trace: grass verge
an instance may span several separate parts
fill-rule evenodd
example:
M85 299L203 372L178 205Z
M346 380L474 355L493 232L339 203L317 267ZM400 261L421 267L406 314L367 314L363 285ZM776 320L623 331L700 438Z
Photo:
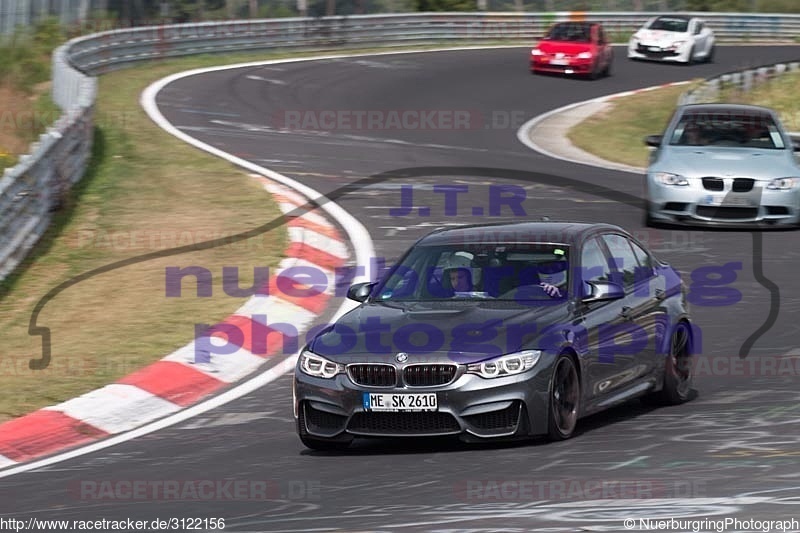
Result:
M575 146L609 161L640 167L647 166L649 150L642 140L647 134L659 134L664 130L681 94L687 90L689 85L662 88L612 100L603 111L589 117L568 131L567 137Z
M37 323L52 328L52 364L43 371L28 370L28 359L40 357L40 337L30 337L27 332L30 314L37 301L56 285L78 274L129 257L245 231L271 221L281 214L269 195L240 169L188 146L163 132L148 119L137 103L139 95L148 84L169 74L195 68L279 58L443 48L447 45L433 43L429 46L263 53L244 53L225 56L209 55L167 60L104 75L100 80L92 163L86 176L73 190L69 203L57 216L46 236L19 271L0 286L0 340L5 350L0 362L0 385L6 393L0 397L0 422L76 396L102 386L159 359L192 339L195 323L213 324L225 318L245 301L223 294L221 278L222 266L238 266L241 287L251 286L254 266L277 266L287 242L284 228L244 242L133 265L86 280L61 293L45 307ZM189 279L185 281L182 298L166 297L164 278L166 266L196 266L208 268L213 274L212 297L196 297Z
M568 131L567 137L576 146L606 160L641 167L647 167L649 149L642 143L645 135L662 133L682 93L691 86L677 86L659 89L613 100L603 112L589 117ZM748 92L730 88L721 91L716 101L720 102L754 104L769 107L777 111L786 129L795 132L800 131L800 102L797 98L796 88L800 85L800 73L788 73L760 83Z

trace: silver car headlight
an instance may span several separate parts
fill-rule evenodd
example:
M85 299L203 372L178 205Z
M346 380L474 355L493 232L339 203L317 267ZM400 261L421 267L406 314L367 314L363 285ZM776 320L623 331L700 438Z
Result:
M541 350L526 350L515 353L506 355L493 359L479 363L467 364L467 372L479 375L484 378L492 378L508 376L522 373L532 368L537 363L541 356Z
M800 178L794 177L786 177L784 178L778 178L772 179L769 183L766 188L772 190L789 190L795 187L800 182Z
M300 356L300 363L299 367L303 373L313 377L319 377L328 379L332 378L341 373L345 372L344 365L336 363L307 350L304 350Z
M671 48L676 50L682 47L686 42L687 41L676 41L672 43Z
M671 186L688 186L689 184L688 180L683 176L675 174L664 172L655 172L653 175L654 180L659 183L664 185Z

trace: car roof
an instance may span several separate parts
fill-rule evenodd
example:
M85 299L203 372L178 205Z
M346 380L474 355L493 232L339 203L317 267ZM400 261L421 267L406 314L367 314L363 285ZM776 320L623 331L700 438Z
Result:
M665 15L657 16L654 20L668 19L675 20L675 19L680 20L689 21L693 17L691 17L687 15L676 14L672 15Z
M767 107L755 105L747 104L719 103L702 103L700 104L688 104L683 106L683 114L688 114L711 113L725 111L729 112L752 113L757 113L775 115L775 111Z
M483 242L487 243L502 242L550 242L568 244L574 244L581 241L588 235L600 232L616 232L626 234L628 233L618 226L602 223L558 222L518 222L514 223L478 224L451 228L439 229L424 237L417 243L421 245L431 245L456 243Z
M553 27L566 25L575 26L586 27L590 27L596 25L601 25L597 22L581 21L562 21L553 24Z

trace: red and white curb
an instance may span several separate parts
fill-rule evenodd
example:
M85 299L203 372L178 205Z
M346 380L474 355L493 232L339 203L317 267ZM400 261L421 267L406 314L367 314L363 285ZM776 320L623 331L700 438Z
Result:
M604 160L592 154L587 153L573 146L566 136L567 128L555 134L561 139L546 139L550 143L561 144L567 148L563 150L549 149L545 147L542 139L538 139L534 131L548 120L553 119L568 112L572 112L582 107L588 107L607 102L624 97L665 88L691 84L692 80L685 80L616 93L588 100L567 105L537 116L524 123L518 130L517 135L518 140L531 149L551 158L574 163L599 167L638 174L642 174L646 169ZM588 111L582 119L588 118L592 113Z
M311 212L292 217L288 225L289 245L277 271L270 277L266 294L253 296L232 315L209 330L211 338L197 339L160 360L101 388L53 406L47 407L0 425L0 467L6 467L128 431L177 412L196 403L254 372L270 358L283 352L287 338L305 330L326 308L335 288L335 269L344 265L351 256L339 229L324 217ZM306 200L286 187L259 176L255 176L276 199L283 213L301 213ZM287 269L298 266L310 267L325 275L328 281L325 291L317 291L286 274ZM209 356L208 361L197 362L196 341L218 345L220 340L213 337L223 337L222 342L235 343L238 349L230 354ZM262 317L271 317L294 327L295 334L268 327ZM238 327L242 334L240 339L224 336L225 325Z

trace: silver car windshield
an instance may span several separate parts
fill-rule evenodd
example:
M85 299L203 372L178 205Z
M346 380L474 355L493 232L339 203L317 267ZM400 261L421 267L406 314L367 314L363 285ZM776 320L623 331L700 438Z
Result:
M722 111L707 113L687 113L680 120L672 132L669 141L669 145L682 146L716 146L769 149L785 149L785 144L778 127L770 115L761 113L751 113L729 112Z
M569 246L562 244L538 243L484 243L452 245L417 246L397 265L384 283L377 287L376 301L482 300L494 300L524 302L549 302L567 297L569 278ZM542 283L558 289L544 290Z
M689 22L687 19L679 18L659 17L653 21L648 29L685 33L687 30Z

